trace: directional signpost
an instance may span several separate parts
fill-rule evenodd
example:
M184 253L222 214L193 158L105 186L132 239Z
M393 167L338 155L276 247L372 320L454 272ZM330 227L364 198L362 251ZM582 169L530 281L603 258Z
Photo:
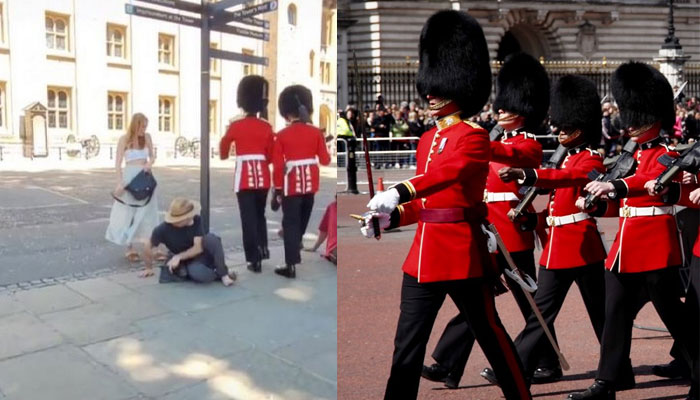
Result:
M253 16L277 10L278 6L277 1L270 1L257 5L231 11L227 10L251 0L224 0L214 3L203 0L201 4L193 3L181 0L137 0L141 2L169 8L175 11L185 11L196 15L188 15L125 3L125 10L127 14L200 28L201 36L201 75L200 134L201 152L200 187L201 217L205 233L209 231L210 200L209 161L210 140L209 133L210 57L251 64L268 65L268 58L215 49L210 49L210 31L216 31L265 41L269 41L269 22ZM262 31L241 27L230 23L245 25L255 28L262 28Z

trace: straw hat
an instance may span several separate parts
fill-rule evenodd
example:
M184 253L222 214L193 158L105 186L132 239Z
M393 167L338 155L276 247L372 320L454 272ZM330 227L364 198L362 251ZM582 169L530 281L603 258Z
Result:
M195 201L184 198L175 198L171 203L167 212L166 213L164 218L165 222L173 224L193 217L199 214L201 207L200 203Z

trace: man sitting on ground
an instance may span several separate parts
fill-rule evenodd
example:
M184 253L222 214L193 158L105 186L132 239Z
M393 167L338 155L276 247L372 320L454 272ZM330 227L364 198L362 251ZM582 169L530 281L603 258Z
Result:
M162 223L153 230L151 237L145 248L145 269L139 276L144 277L153 275L152 264L152 248L162 244L166 246L170 254L165 266L171 274L181 278L188 278L196 282L206 283L219 279L226 286L231 286L236 278L235 273L229 272L225 262L223 247L220 238L212 233L204 234L199 213L201 206L197 202L182 198L175 198L171 203Z

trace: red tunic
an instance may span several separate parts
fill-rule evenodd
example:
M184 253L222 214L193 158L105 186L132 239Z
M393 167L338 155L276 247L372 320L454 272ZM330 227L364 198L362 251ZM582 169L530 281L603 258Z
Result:
M285 196L303 195L317 193L319 186L319 170L318 163L327 166L330 162L330 157L328 153L322 131L312 125L301 122L294 122L279 132L275 140L273 160L274 170L273 178L275 188L284 191Z
M549 216L558 217L573 215L581 212L575 205L576 200L584 195L583 188L589 181L587 174L594 169L600 172L605 171L602 158L598 153L591 149L580 149L570 150L559 169L549 169L525 170L526 176L523 184L548 189L555 189L550 194L548 206L544 213ZM607 257L596 223L592 217L581 221L549 227L549 234L539 263L549 269L562 269L579 267L602 261Z
M534 231L521 231L519 225L509 220L507 214L511 208L515 208L522 196L519 192L519 185L514 181L506 183L499 178L498 171L502 168L507 166L521 168L536 168L540 166L543 152L541 144L535 140L535 136L530 133L513 131L504 134L500 141L491 142L492 159L489 165L489 172L486 185L486 191L493 193L511 193L517 195L517 200L487 202L489 213L489 221L495 225L509 252L516 252L534 249Z
M606 260L606 268L612 271L617 259L619 262L619 272L624 273L644 272L661 269L671 266L681 265L682 259L677 228L674 215L667 214L663 215L628 217L620 217L620 228ZM666 169L657 160L660 156L668 152L672 156L676 157L678 153L669 150L667 146L658 144L656 140L651 143L644 144L634 153L638 164L634 175L620 180L612 181L621 200L621 205L631 207L669 207L663 201L661 196L649 196L643 185L648 181L654 179ZM617 212L617 208L612 211Z
M269 166L272 156L274 137L272 127L266 121L253 117L246 117L235 121L230 124L225 135L220 142L220 157L223 161L229 157L231 145L235 144L236 163L234 171L234 191L262 189L269 189L271 182Z
M416 153L418 175L394 186L399 192L402 205L398 207L399 226L418 223L416 234L402 270L422 283L482 277L490 259L484 256L483 233L473 231L480 228L474 223L464 222L430 223L419 221L419 209L469 208L479 206L485 211L483 197L490 157L489 138L487 132L477 125L453 115L443 118L439 123L442 129L435 127L421 136ZM452 123L443 123L451 118Z
M333 201L326 209L319 226L319 231L327 233L327 238L326 249L324 255L325 257L329 257L332 251L337 248L337 202Z

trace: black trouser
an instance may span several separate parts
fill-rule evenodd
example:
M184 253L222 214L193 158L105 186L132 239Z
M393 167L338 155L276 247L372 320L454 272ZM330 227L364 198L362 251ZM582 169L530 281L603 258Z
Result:
M437 363L451 371L452 375L457 378L461 377L468 361L475 339L463 316L459 314L448 322L432 354ZM534 259L534 249L525 251L510 253L517 267L536 281L536 275ZM507 276L504 276L508 284L525 321L531 315L532 309L523 292L521 287ZM538 366L552 368L558 366L558 358L545 336L537 354L541 360ZM504 270L507 265L505 258L498 252L497 261L500 269Z
M205 283L213 281L220 278L229 273L228 269L225 263L225 257L222 242L220 237L212 233L204 234L202 241L203 253L189 260L184 260L180 268L176 269L176 274L181 277L186 277L196 282ZM171 254L168 261L172 256Z
M605 316L604 289L604 261L599 262L576 268L550 270L540 267L538 279L538 288L534 298L537 306L550 330L553 329L554 322L563 304L571 285L575 282L578 286L595 333L599 343L602 337ZM531 313L527 319L526 326L514 341L519 355L527 376L531 376L537 366L541 344L543 340L551 348L543 328L535 315Z
M282 205L283 215L282 224L284 236L285 262L288 265L299 264L301 261L301 247L302 239L307 227L313 207L314 201L314 194L305 194L307 195L284 196L282 200Z
M685 306L681 301L677 290L679 277L678 267L668 267L662 269L637 273L619 273L606 270L604 274L606 291L605 306L605 318L598 370L596 378L615 383L621 383L630 352L633 320L639 309L639 293L646 292L661 319L682 351L683 359L690 365L693 358L690 354L697 354L697 336L691 339L685 315Z
M493 368L506 399L531 399L530 394L522 374L522 368L513 344L504 328L496 311L492 287L483 278L427 283L418 283L416 278L404 274L402 284L400 314L394 343L395 346L390 376L386 385L385 399L400 400L409 400L417 398L420 377L427 344L434 322L446 296L450 296L468 323L469 327Z
M257 190L242 190L237 193L238 202L241 220L243 244L246 260L248 262L256 262L261 260L268 247L267 238L267 226L265 216L265 210L268 190L264 189Z

